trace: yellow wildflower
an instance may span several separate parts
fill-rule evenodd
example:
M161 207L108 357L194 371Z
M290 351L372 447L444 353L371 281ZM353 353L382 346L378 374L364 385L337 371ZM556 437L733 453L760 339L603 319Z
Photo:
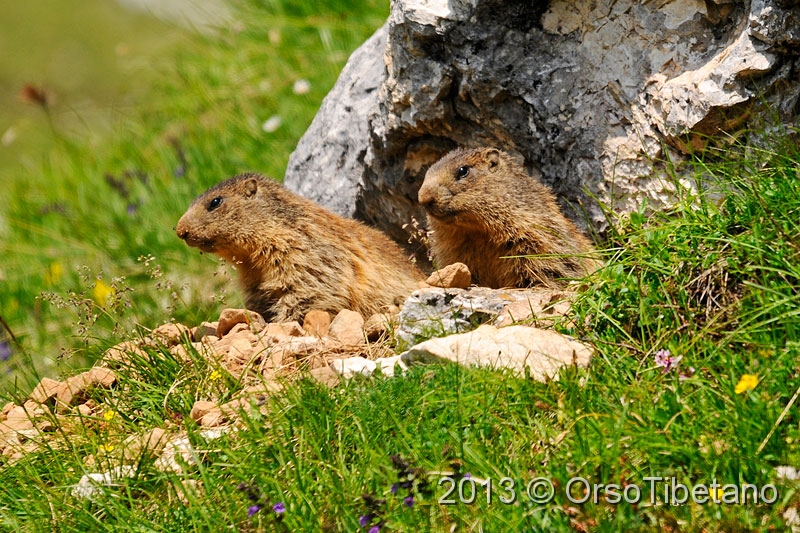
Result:
M107 284L102 280L97 280L92 292L93 298L98 305L103 306L107 305L109 299L115 292L113 288Z
M221 378L222 376L221 372L217 371L219 370L215 370L210 374L209 378L210 380L215 381Z
M110 421L116 416L116 412L113 410L108 410L104 412L103 416L106 421Z
M45 282L47 286L55 285L59 281L63 274L63 269L62 265L58 262L54 262L49 265L49 267L45 275Z
M745 374L741 376L741 377L735 388L735 393L740 394L744 392L749 390L753 390L757 385L759 381L757 376L752 374Z
M105 452L107 453L113 451L115 447L113 444L101 444L98 448L100 452Z

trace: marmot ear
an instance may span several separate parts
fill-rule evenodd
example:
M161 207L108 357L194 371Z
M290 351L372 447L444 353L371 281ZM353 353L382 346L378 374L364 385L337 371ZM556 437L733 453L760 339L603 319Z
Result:
M500 154L499 150L495 149L488 149L485 155L485 158L488 164L489 169L493 169L497 167L500 161Z
M251 198L257 193L258 189L258 183L256 179L252 177L247 179L244 185L245 198Z

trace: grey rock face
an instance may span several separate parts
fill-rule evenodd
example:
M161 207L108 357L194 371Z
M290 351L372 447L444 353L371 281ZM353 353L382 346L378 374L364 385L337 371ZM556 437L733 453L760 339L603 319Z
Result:
M557 316L563 315L569 310L571 293L546 289L493 289L482 287L473 287L466 289L432 287L415 291L405 302L398 318L397 338L410 345L433 336L439 337L469 331L483 324L490 324L495 326L508 325L516 321L533 318L545 323Z
M797 59L800 41L800 8L795 1L757 0L746 2L687 0L642 3L631 0L601 0L594 2L507 0L394 0L388 23L354 54L289 163L286 185L342 214L360 217L404 241L407 237L401 226L413 216L425 220L415 198L428 166L455 146L495 145L522 157L531 171L552 188L568 206L582 205L592 224L601 228L604 222L600 209L586 196L585 189L618 212L631 212L645 199L654 207L670 203L674 187L653 171L653 163L667 156L678 161L686 154L704 149L707 136L723 136L770 116L761 103L770 104L783 125L796 124L800 87ZM578 212L568 207L565 213L580 220Z

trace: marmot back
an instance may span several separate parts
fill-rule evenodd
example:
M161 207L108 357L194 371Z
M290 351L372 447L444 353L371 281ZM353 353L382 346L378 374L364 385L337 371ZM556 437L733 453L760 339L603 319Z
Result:
M565 279L582 277L600 266L600 262L588 256L593 250L592 244L561 211L553 194L542 184L533 178L505 152L490 148L458 149L449 153L429 168L418 195L419 202L425 208L432 237L432 250L439 267L462 261L468 266L476 283L494 288L535 286L540 285L555 287L563 285ZM532 258L512 257L524 255L537 256Z
M282 321L299 319L309 310L318 309L335 313L343 309L358 311L366 317L402 300L417 288L422 275L406 258L399 247L380 232L354 220L342 218L304 198L297 196L269 178L256 174L242 174L220 183L196 198L177 224L176 234L189 245L220 256L237 266L247 308L261 313L267 320Z

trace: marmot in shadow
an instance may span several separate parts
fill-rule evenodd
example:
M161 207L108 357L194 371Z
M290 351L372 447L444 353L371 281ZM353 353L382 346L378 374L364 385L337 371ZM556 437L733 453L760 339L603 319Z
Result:
M506 153L492 148L458 149L449 153L429 168L418 194L419 203L426 209L429 229L433 232L431 249L439 268L460 261L469 267L475 283L494 288L542 286L562 287L566 279L582 277L601 266L601 262L591 257L593 245L561 212L554 196L545 186L534 179ZM520 257L502 258L523 255L536 257L526 258Z
M318 309L336 313L343 309L354 310L367 317L388 305L399 303L415 290L423 276L405 256L400 247L380 232L354 220L342 218L308 200L291 193L281 185L262 175L249 173L236 176L220 183L196 198L176 226L177 235L189 245L220 256L237 266L247 308L258 312L269 321L299 320L309 310Z

